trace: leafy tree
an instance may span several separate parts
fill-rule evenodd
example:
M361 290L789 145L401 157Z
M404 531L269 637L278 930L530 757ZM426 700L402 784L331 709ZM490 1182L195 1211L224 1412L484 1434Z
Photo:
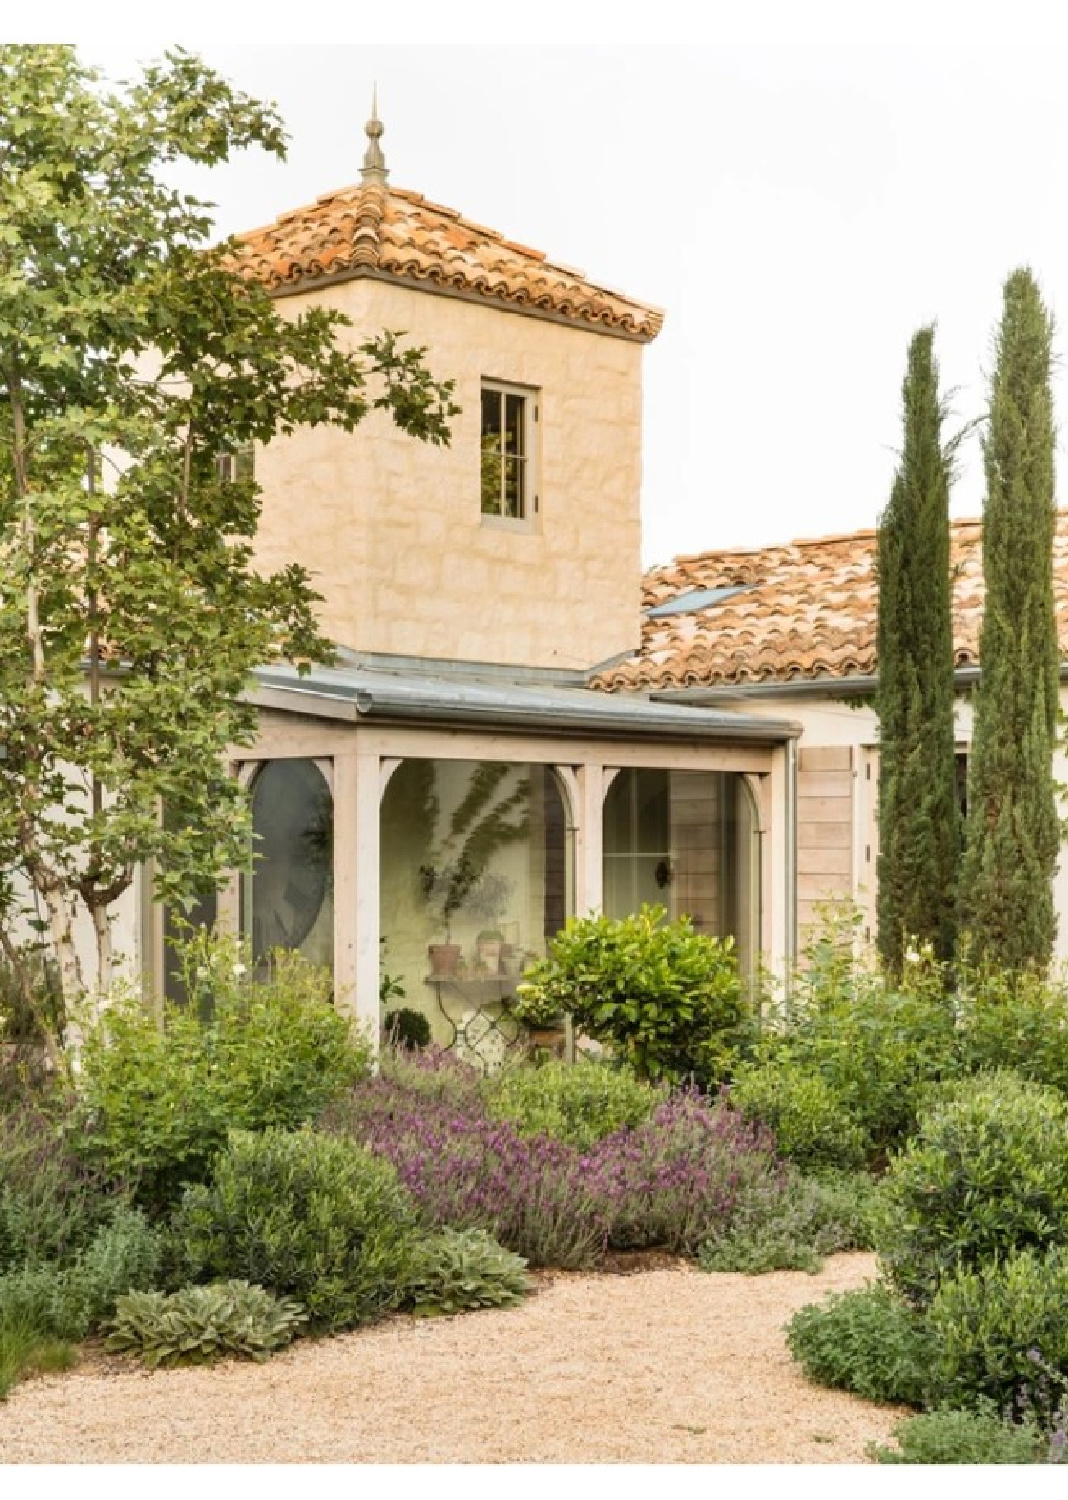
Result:
M900 463L879 529L877 553L879 682L876 703L880 724L878 911L878 947L888 971L900 976L907 941L928 942L942 961L952 957L955 934L955 880L959 849L959 819L955 783L953 700L953 652L949 558L949 495L954 444L942 444L945 404L939 394L933 327L924 327L912 338L902 392L904 439Z
M1051 958L1055 929L1052 883L1060 839L1051 762L1058 724L1058 652L1053 601L1054 445L1051 373L1052 324L1031 271L1017 268L1005 283L1003 317L996 337L988 432L983 445L987 486L983 534L985 608L980 640L981 685L978 693L969 776L966 847L961 876L962 923L973 956L1013 970L1046 969Z
M260 500L254 478L223 473L218 456L309 424L331 423L351 431L373 407L385 408L404 431L431 443L447 443L451 383L432 380L419 351L386 332L353 350L345 342L346 317L321 308L283 319L263 286L244 274L235 244L210 248L210 206L167 185L166 170L179 160L209 166L252 144L282 157L285 138L275 111L236 91L194 56L176 50L115 93L66 46L2 46L0 52L0 680L0 945L12 959L20 917L37 912L69 999L85 987L73 936L76 910L90 914L97 938L96 986L106 987L111 971L109 909L130 884L139 862L154 860L159 894L175 901L212 886L241 857L248 822L241 795L225 774L224 751L251 739L255 715L240 699L254 666L282 657L303 664L332 654L316 628L309 578L295 565L263 578L252 567Z

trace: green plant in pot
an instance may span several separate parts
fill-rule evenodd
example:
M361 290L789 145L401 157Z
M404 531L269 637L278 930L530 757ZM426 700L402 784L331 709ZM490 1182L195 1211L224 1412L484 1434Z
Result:
M473 916L488 923L478 933L476 939L476 959L482 970L494 976L502 971L501 958L505 940L499 925L500 915L507 907L515 882L507 877L485 869L470 891L466 905Z
M506 899L492 883L501 882L509 890L512 883L486 873L489 863L498 850L528 835L530 782L524 777L509 793L506 784L511 768L505 763L480 763L473 772L464 795L451 814L447 832L419 870L420 887L430 913L439 929L444 928L447 941L430 943L429 951L432 973L442 976L457 973L461 950L452 942L452 919L460 909L486 911L486 902L498 901L490 910L492 917Z
M428 950L432 973L439 975L455 975L458 966L461 952L460 946L452 942L452 918L463 905L477 874L469 859L462 853L458 859L441 863L423 865L419 872L421 889L429 910L445 933L445 943L430 943Z

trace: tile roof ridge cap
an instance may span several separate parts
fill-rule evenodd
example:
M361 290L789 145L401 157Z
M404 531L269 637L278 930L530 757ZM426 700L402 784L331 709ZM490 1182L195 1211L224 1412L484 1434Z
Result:
M790 540L743 547L712 549L699 553L679 554L669 563L654 565L654 569L705 561L712 558L725 559L753 557L815 546L873 539L877 536L877 528L866 528L854 532L829 534L821 536L795 538Z

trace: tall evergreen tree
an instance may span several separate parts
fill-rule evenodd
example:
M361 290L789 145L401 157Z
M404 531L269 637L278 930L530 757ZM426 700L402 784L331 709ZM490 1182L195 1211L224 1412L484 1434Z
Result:
M941 440L946 407L939 393L933 327L924 327L911 340L902 394L904 436L900 463L879 529L877 550L879 683L876 700L880 727L878 906L878 946L888 971L900 974L906 941L929 942L942 960L952 957L955 935L955 880L960 834L955 782L953 706L953 663L948 510L953 448Z
M1052 324L1031 271L1018 268L1005 283L1003 317L996 337L988 432L984 441L986 484L983 537L985 609L980 639L981 684L978 694L969 778L966 850L962 871L962 923L972 956L1016 971L1049 966L1055 932L1052 882L1060 839L1051 761L1057 733L1059 656L1054 617L1052 554L1054 530L1054 431L1051 384Z

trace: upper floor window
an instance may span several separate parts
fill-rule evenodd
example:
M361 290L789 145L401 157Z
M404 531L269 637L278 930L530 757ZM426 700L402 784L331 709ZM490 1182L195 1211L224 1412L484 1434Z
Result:
M531 390L483 380L481 394L481 511L483 515L518 521L530 520L537 511L537 497L535 487L533 430L538 416L536 394Z
M217 476L224 484L253 479L254 475L254 445L250 442L237 445L234 449L218 453L215 460Z

